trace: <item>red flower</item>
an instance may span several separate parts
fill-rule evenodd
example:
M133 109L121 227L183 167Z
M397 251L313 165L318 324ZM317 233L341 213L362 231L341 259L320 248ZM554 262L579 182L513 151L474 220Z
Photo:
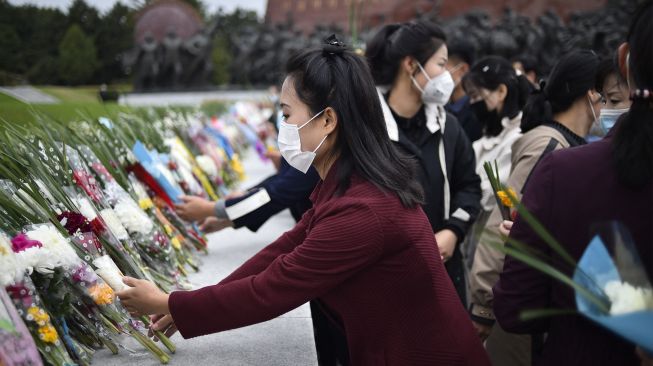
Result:
M6 287L7 292L12 299L16 300L20 300L24 299L31 298L30 294L30 290L25 286L22 284L17 284L15 285L10 285Z
M100 202L101 192L97 186L94 178L89 175L86 171L80 170L76 170L73 174L74 179L78 186L82 188L90 198L97 202Z
M92 163L92 167L95 172L99 175L101 175L105 179L110 181L114 179L103 164L95 162L97 163Z
M97 217L90 222L92 230L90 230L98 236L102 236L101 235L105 230L105 226L103 222L98 218L100 217Z
M25 234L21 233L11 239L12 246L12 250L17 253L33 247L42 247L42 244L38 241L29 239Z
M72 235L79 231L82 233L89 232L93 231L93 227L85 217L81 214L74 212L66 211L56 217L64 226L70 235Z
M140 164L134 164L128 167L128 171L135 173L136 177L156 194L154 195L161 198L171 207L174 207L174 204L172 200L162 187L158 183Z

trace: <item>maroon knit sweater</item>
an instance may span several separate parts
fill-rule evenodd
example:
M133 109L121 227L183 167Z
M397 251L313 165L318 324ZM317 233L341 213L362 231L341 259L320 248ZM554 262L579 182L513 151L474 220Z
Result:
M385 193L371 183L357 176L352 177L350 188L341 196L336 194L338 179L335 164L324 181L318 184L311 197L314 206L293 229L254 256L219 284L192 291L173 292L169 299L169 307L176 325L183 337L188 338L250 325L272 319L314 299L319 299L335 316L346 333L352 365L491 365L442 263L430 225L421 208L405 209L395 195Z

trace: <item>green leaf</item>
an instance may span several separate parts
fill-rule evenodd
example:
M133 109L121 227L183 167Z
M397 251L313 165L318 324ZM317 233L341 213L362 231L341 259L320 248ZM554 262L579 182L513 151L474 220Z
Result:
M522 219L524 219L540 238L564 260L569 264L575 268L576 266L576 262L573 258L545 227L542 223L538 220L528 211L524 205L511 195L509 195L510 198Z
M508 255L513 257L518 260L550 277L559 281L575 290L589 301L596 305L598 309L604 313L608 313L610 308L610 304L607 298L597 296L586 288L576 282L571 278L549 264L538 258L532 256L519 250L509 246L499 245L495 242L489 242L488 244ZM515 240L508 238L508 243L514 246Z
M3 330L9 333L17 333L17 329L14 327L13 323L6 319L0 319L0 330Z
M520 313L520 320L524 321L528 321L541 318L547 317L551 317L567 315L575 315L579 314L577 310L573 309L558 309L547 308L543 309L537 309L525 310Z

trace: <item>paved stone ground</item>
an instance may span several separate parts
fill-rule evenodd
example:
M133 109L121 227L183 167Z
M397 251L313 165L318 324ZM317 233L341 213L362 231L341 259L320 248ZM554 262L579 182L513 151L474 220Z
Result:
M204 102L217 100L222 101L257 100L261 100L269 96L266 90L216 90L214 91L184 92L167 92L145 93L132 93L121 95L119 101L120 104L132 106L161 106L176 105L199 106Z
M0 87L0 92L7 94L21 101L26 103L43 104L54 104L59 102L56 98L37 89L28 85L23 86Z
M206 365L317 365L309 307L305 305L271 321L243 328L188 340L184 340L177 334L171 338L177 346L177 352L172 358L170 365L179 366L191 365L195 366ZM203 260L200 272L190 275L190 281L198 287L215 283L229 274L242 263L294 225L294 221L288 212L283 212L270 220L256 233L252 233L245 229L237 230L229 229L209 236L210 242L209 254ZM157 365L158 363L138 345L130 341L126 344L137 352L131 355L124 351L115 356L104 350L98 351L94 358L94 365ZM273 166L262 163L255 154L251 153L243 162L249 179L242 186L246 188L273 173Z

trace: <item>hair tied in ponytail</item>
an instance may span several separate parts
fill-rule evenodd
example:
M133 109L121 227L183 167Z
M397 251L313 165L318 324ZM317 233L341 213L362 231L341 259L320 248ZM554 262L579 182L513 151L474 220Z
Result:
M541 95L545 101L549 99L548 95L546 91L546 82L545 80L541 80L539 83L539 88L534 88L531 93L531 94L535 96L537 95Z
M648 100L653 101L653 92L647 89L638 89L631 93L630 99L633 100Z
M324 40L323 53L326 55L339 55L343 53L347 50L346 45L337 38L335 34L333 34Z

